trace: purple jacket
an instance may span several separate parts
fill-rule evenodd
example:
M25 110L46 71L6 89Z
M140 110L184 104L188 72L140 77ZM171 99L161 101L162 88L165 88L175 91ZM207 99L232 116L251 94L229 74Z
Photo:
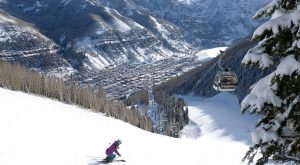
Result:
M117 141L115 141L110 147L106 149L106 155L108 155L108 156L114 153L115 151L116 154L120 156L120 153L116 150L119 149Z

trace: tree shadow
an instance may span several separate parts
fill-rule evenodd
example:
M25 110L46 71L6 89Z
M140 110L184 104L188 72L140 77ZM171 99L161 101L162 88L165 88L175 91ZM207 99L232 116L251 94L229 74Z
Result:
M222 93L210 98L198 100L194 99L189 99L189 106L194 107L195 111L198 110L198 112L193 112L193 119L198 125L201 130L202 134L209 133L214 134L218 136L231 139L236 141L240 141L246 144L251 144L251 131L254 130L256 121L258 120L258 116L246 114L242 115L240 109L238 99L234 96L228 93Z

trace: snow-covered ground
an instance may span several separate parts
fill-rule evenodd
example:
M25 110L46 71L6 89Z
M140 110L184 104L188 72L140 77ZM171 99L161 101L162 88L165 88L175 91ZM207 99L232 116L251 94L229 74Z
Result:
M259 117L247 114L242 115L240 112L240 108L237 97L231 94L224 92L210 98L188 97L184 97L185 101L188 103L188 107L190 120L190 124L182 130L182 137L186 137L197 138L201 139L206 137L210 138L221 139L226 139L232 141L241 142L245 144L251 144L251 133L254 129L254 126Z
M125 159L126 163L113 163L116 164L145 165L161 164L172 165L232 165L245 164L241 160L248 148L249 142L249 130L254 123L254 119L248 116L241 116L238 103L236 98L229 94L223 93L209 99L191 98L186 98L189 105L190 117L192 121L190 125L185 128L182 134L182 138L173 138L151 133L140 129L118 120L106 117L101 114L93 113L74 106L68 105L55 101L19 92L15 92L0 88L0 163L2 165L99 165L97 161L105 156L105 150L111 142L117 139L123 140L119 150L122 155L121 159Z
M214 47L216 48L206 49L195 52L195 54L198 58L198 60L201 60L214 58L220 54L220 51L224 51L229 47Z

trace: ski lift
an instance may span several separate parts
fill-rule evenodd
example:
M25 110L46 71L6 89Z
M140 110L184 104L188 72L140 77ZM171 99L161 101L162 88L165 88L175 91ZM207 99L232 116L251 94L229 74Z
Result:
M219 67L220 69L215 76L214 81L213 87L215 90L222 91L235 91L237 87L238 83L238 79L234 71L233 71L229 68L223 68L220 63L221 63L221 58L224 53L223 51L220 51L221 54L219 60Z

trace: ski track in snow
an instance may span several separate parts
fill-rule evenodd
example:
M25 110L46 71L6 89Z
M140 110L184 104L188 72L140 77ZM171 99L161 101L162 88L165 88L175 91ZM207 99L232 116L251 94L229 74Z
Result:
M186 99L189 106L190 118L195 122L185 128L189 127L195 131L192 138L186 136L178 139L152 133L142 130L122 121L106 117L101 114L90 112L71 105L67 105L59 102L19 92L15 92L0 88L0 129L1 133L0 140L0 164L7 165L98 165L98 161L105 157L105 150L111 142L117 139L121 139L122 141L119 151L123 157L116 159L123 159L127 161L118 164L141 165L166 164L167 165L232 165L247 164L241 160L249 146L241 139L244 129L232 129L225 123L236 124L231 120L237 120L242 126L244 119L236 119L232 112L239 114L238 105L232 101L235 97L231 95L222 94L210 99L202 99L196 98ZM216 113L220 111L220 118ZM206 126L207 122L213 125ZM229 99L225 101L221 99Z

